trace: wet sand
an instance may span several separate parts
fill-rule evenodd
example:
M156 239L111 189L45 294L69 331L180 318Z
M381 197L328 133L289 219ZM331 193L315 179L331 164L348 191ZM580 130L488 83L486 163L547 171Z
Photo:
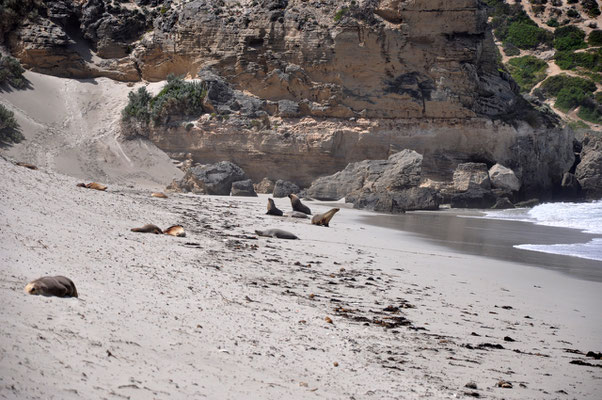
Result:
M575 257L551 254L514 248L513 245L530 244L585 243L602 236L585 233L573 229L543 226L521 221L498 220L481 218L483 214L475 210L443 210L435 212L411 212L401 215L371 215L361 219L364 223L413 233L431 244L445 247L461 253L471 254L539 267L563 273L575 278L598 282L602 282L602 262Z

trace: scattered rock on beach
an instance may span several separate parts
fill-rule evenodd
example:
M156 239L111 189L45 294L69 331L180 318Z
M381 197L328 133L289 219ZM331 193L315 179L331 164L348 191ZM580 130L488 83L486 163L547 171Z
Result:
M516 191L520 190L521 184L519 180L516 176L513 170L507 168L500 164L496 164L490 168L488 172L491 184L492 187L497 188L504 189L512 191Z
M273 198L280 198L289 196L291 194L296 194L300 192L300 188L295 184L291 182L282 180L277 180L274 186L273 193Z
M240 167L233 163L228 161L222 161L215 164L202 166L196 166L187 171L183 178L179 181L175 181L171 184L185 192L189 192L212 195L230 195L233 182L242 181L247 179L245 172Z
M232 183L231 194L233 196L257 197L257 194L254 189L252 181L249 179L241 181L237 181Z
M262 179L259 183L253 185L256 192L257 193L265 194L269 194L273 193L274 189L274 185L275 185L273 181L266 177Z

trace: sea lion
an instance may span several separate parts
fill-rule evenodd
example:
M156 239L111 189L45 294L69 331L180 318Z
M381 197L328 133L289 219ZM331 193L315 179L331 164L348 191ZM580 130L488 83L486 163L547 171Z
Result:
M259 236L272 237L282 239L299 239L297 236L289 232L283 230L277 229L268 229L263 231L259 230L255 230L255 233Z
M315 225L322 225L326 227L328 227L330 221L336 212L337 213L340 209L338 208L334 208L323 214L316 214L316 215L312 217L311 223Z
M268 197L267 213L265 214L269 215L282 216L283 214L283 212L275 206L273 199L269 198Z
M105 191L107 188L107 186L94 182L92 182L87 184L83 183L79 183L75 186L82 187L97 190L101 191Z
M151 197L161 198L165 199L169 197L168 196L161 192L153 192L152 194L151 192Z
M17 162L15 163L17 166L21 166L32 170L38 170L38 167L32 164L21 162Z
M132 228L131 230L132 232L151 233L158 234L162 234L163 232L158 226L151 224L147 224L140 228Z
M180 237L185 237L186 235L184 228L180 225L174 225L169 227L163 232L163 233L168 235Z
M79 297L74 283L69 278L62 276L55 276L53 277L47 276L34 280L27 284L24 290L27 293L33 295L53 296L62 297Z
M305 219L310 217L306 214L302 212L297 211L293 211L291 212L287 212L286 215L288 217L298 218L302 218Z
M311 210L306 206L302 204L299 198L299 197L294 194L289 194L288 196L290 199L293 210L296 211L311 215Z

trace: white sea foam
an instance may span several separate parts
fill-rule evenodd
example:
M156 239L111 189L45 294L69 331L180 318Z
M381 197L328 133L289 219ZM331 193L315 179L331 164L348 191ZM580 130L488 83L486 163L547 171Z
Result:
M539 205L531 209L515 209L487 212L485 218L522 221L529 222L540 225L570 228L593 234L602 234L602 200L586 203L547 203ZM514 247L521 249L572 256L602 261L602 239L594 239L587 243L542 245L538 244L522 244Z

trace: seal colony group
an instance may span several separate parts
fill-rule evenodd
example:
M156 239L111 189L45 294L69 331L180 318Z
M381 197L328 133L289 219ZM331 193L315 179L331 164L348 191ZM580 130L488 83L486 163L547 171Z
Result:
M131 231L134 232L146 233L163 234L180 237L185 237L186 235L184 228L180 225L174 225L169 227L163 231L162 229L157 226L153 224L147 224L139 228L132 228Z

